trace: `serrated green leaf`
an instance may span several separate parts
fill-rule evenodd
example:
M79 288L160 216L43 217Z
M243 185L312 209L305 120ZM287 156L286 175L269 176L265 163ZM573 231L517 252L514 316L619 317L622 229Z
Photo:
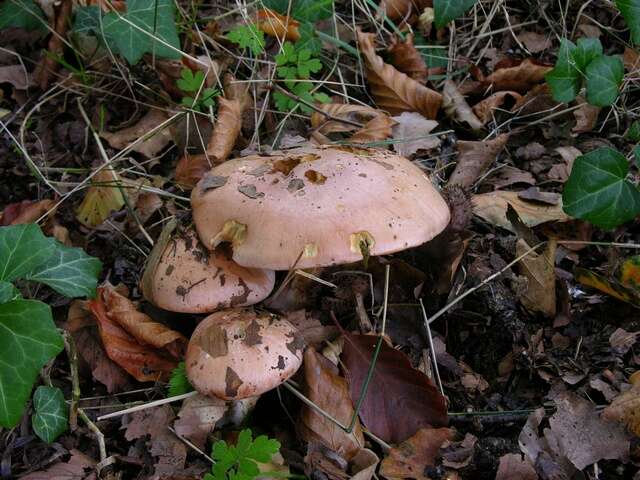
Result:
M32 417L32 425L35 433L43 440L50 444L68 429L68 411L62 391L57 388L46 386L39 386L36 390L33 397L33 405L35 412Z
M171 372L170 378L168 384L168 396L171 397L181 395L190 392L194 390L193 386L190 383L186 374L185 362L180 362L176 368Z
M551 90L553 98L559 102L569 102L575 99L581 89L582 79L580 73L575 66L573 59L573 55L577 46L570 41L563 38L560 45L557 61L553 69L545 75L545 79Z
M238 463L238 473L242 475L246 475L246 476L251 478L257 476L260 472L260 471L256 463L252 460L248 458L242 458Z
M26 30L46 30L48 22L39 6L32 0L4 0L0 5L0 30L11 27L22 28Z
M175 19L175 6L173 0L127 0L127 13L109 12L103 19L103 28L107 38L112 39L110 46L116 50L131 64L137 63L145 53L152 53L159 57L173 59L178 59L182 56L177 50L180 46Z
M280 449L280 442L274 439L270 439L264 435L259 435L253 442L247 453L248 457L262 463L269 462L274 454L276 454Z
M252 442L252 433L250 429L245 429L240 432L235 446L237 458L241 459L246 456L246 454Z
M98 276L102 268L102 264L97 258L87 255L82 249L63 245L53 239L49 239L54 245L53 252L47 260L36 267L23 277L26 279L46 284L61 294L71 298L78 297L94 297L96 293L97 282Z
M290 42L285 42L280 52L275 56L276 64L278 66L282 66L288 64L295 64L297 60L297 52L295 46Z
M572 55L576 68L584 75L589 64L595 59L603 55L603 48L599 39L595 38L581 38L577 40L576 48L573 50Z
M54 324L50 307L39 301L22 299L0 304L0 427L13 428L20 420L34 383L41 368L63 349L63 341Z
M187 68L183 68L181 71L181 78L176 81L176 85L184 92L190 92L197 91L200 86L200 84L204 78L203 74L199 83L196 83L196 78L193 73L191 69Z
M4 281L0 281L0 304L4 303L20 298L21 294L15 287L14 285L8 282Z
M626 23L630 30L632 41L637 44L640 44L640 0L616 0L616 5L620 11Z
M622 60L616 56L600 56L592 61L586 69L586 97L589 104L602 107L612 105L616 101L624 75L624 68Z
M437 28L442 28L452 21L460 17L470 9L478 0L434 0L433 4L434 12L434 23Z
M0 227L0 280L11 281L22 278L49 259L55 250L55 245L52 240L44 236L39 226L32 224Z
M255 24L247 24L245 25L239 25L226 34L226 38L240 46L240 48L249 48L256 57L263 52L265 45L264 32L258 28Z
M625 157L615 150L607 147L603 147L579 157L575 160L570 176L564 187L563 196L563 210L572 217L586 220L597 226L606 229L610 229L632 219L640 213L640 192L637 187L626 179L629 169L629 165Z

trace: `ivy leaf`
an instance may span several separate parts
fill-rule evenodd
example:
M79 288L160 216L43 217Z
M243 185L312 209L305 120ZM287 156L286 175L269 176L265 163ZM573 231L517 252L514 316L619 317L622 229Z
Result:
M241 48L249 48L256 57L264 51L265 43L264 32L258 28L255 24L247 24L245 25L240 25L235 28L226 34L226 38L235 43Z
M593 105L602 107L612 105L616 101L623 78L624 74L624 68L622 60L617 56L600 56L592 61L588 66L586 70L586 91L588 103Z
M137 63L145 53L153 53L160 58L179 59L182 55L176 50L180 47L175 18L175 8L173 0L127 0L127 13L111 12L104 16L103 27L107 40L111 39L110 46L115 49L131 64ZM166 44L175 48L170 48Z
M29 31L36 30L45 30L47 25L47 21L40 7L32 0L5 0L0 5L0 30L11 27L21 28Z
M32 417L32 425L35 433L43 440L48 443L51 443L63 433L67 430L68 422L68 411L62 391L58 388L43 386L39 386L36 390L33 397L33 404L35 412Z
M42 234L40 227L34 224L25 224L0 228L0 280L11 281L18 278L22 278L49 259L53 253L55 248L53 241Z
M626 23L630 30L632 41L637 44L640 44L640 0L616 0L616 5L620 11Z
M567 103L575 99L580 90L582 82L580 73L576 68L573 62L573 54L577 47L570 40L562 38L560 46L557 60L553 69L545 75L546 82L551 89L554 100Z
M23 278L46 284L61 294L70 297L95 297L98 276L102 268L102 263L96 258L90 256L81 249L63 245L52 239L48 239L54 246L53 252L47 260L36 267Z
M640 121L636 120L630 126L625 134L625 137L634 142L636 142L640 141Z
M577 40L577 44L575 49L572 53L572 57L575 63L575 67L584 75L589 64L595 59L603 55L603 48L599 39L595 38L581 38Z
M478 1L476 0L434 0L433 4L434 12L434 23L437 28L442 28L455 19L462 16L467 11Z
M615 150L607 147L602 147L576 159L569 178L564 187L563 196L563 210L572 217L586 220L599 227L606 229L610 229L632 219L640 213L640 190L626 179L629 169L629 165L625 157Z
M187 377L185 367L185 362L180 362L176 368L172 372L168 384L168 397L171 397L181 395L190 392L194 390Z
M97 35L100 30L101 8L96 5L90 5L88 6L78 6L75 10L75 16L72 28L73 32L88 35Z
M5 281L0 281L0 304L8 302L17 299L19 299L21 295L19 291L15 288L13 284Z
M11 428L17 425L21 418L32 388L40 369L63 349L63 341L54 324L50 307L39 301L21 299L2 304L0 306L0 427Z

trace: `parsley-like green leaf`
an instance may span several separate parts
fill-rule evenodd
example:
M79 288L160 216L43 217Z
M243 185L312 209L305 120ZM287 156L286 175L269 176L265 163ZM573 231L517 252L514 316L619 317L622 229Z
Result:
M205 476L205 480L252 480L259 475L268 477L268 472L261 472L256 462L263 463L269 462L280 449L280 442L262 435L253 440L251 430L245 429L239 434L236 446L229 446L225 441L221 440L215 443L212 448L212 457L217 462L213 465L211 473Z
M258 28L255 24L247 24L245 25L240 25L235 28L226 34L226 38L240 46L242 48L249 48L256 57L264 51L265 43L264 32Z
M168 396L171 397L181 395L190 392L194 390L193 386L190 383L186 374L185 362L180 362L176 368L172 370L168 384Z

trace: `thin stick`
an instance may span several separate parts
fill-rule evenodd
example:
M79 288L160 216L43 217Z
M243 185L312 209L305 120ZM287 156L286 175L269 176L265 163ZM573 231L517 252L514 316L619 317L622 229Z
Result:
M197 452L201 455L211 463L213 464L216 462L212 458L194 444L190 441L181 435L171 426L167 426L168 429L180 440L188 446Z
M299 275L317 282L321 284L335 289L339 287L336 285L328 281L324 280L317 276L307 272L303 270L297 269L296 271L295 269L295 274Z
M435 351L433 341L431 330L426 311L422 300L420 297L419 301L423 317L424 323L426 328L428 341L432 359L433 363L433 367L438 385L442 395L445 396L442 384L440 375Z
M82 408L78 408L78 414L81 419L86 423L90 430L94 433L97 438L98 443L99 447L100 461L102 462L107 458L106 452L106 448L103 434L97 426L91 421Z
M74 340L66 330L62 330L62 334L65 348L69 362L72 385L72 389L69 410L69 426L71 431L75 431L77 427L78 407L78 403L80 399L81 393L78 370L78 355Z
M154 407L170 403L177 401L183 400L192 396L197 395L198 391L193 391L187 393L154 401L140 405L103 415L97 418L98 421L121 416L125 414L132 413Z

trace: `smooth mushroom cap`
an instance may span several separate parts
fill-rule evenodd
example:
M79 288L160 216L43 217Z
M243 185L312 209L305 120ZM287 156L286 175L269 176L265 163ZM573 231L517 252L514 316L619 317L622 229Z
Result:
M350 147L305 147L265 156L256 155L227 161L208 172L192 192L193 218L200 238L209 249L223 242L231 242L234 260L240 265L277 270L323 266L360 261L367 250L369 255L379 255L397 252L429 241L446 227L450 218L449 208L426 174L406 158L384 151Z
M203 246L194 230L190 229L172 236L164 246L157 247L164 249L155 265L148 265L143 280L143 292L146 299L151 303L159 307L173 312L196 313L207 313L226 308L252 305L266 298L274 287L275 271L242 267L226 257L224 253L210 251Z
M274 315L246 309L234 309L214 313L203 320L196 328L190 340L185 358L186 372L191 383L200 393L229 400L235 400L259 395L278 386L294 374L302 364L304 343L296 328L289 322Z

